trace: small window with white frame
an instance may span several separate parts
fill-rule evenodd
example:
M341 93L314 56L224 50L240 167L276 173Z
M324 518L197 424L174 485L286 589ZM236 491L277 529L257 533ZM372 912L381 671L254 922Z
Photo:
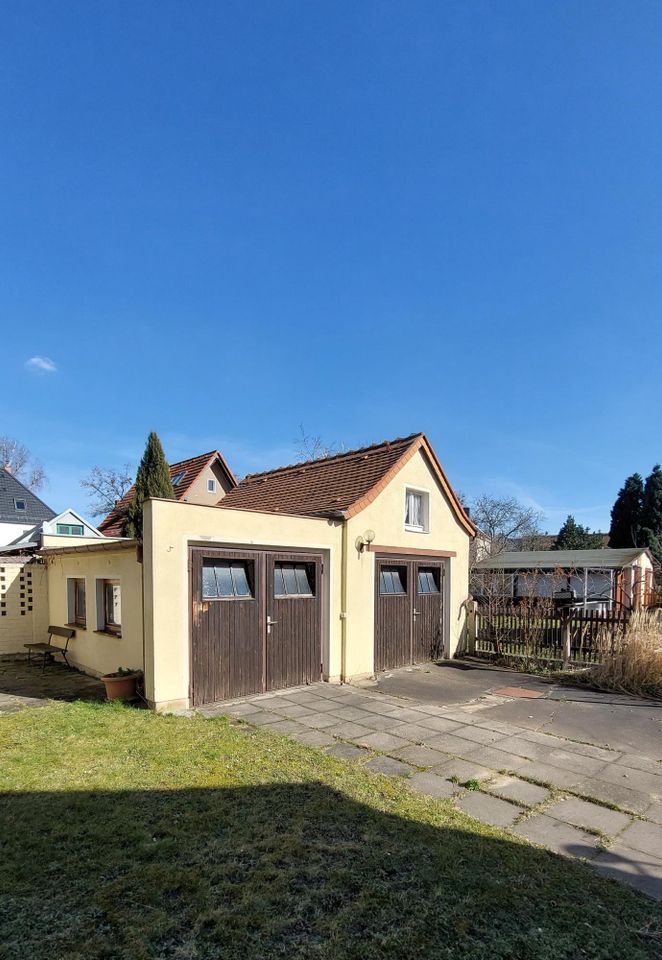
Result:
M26 511L26 500L22 498L15 498L14 501L15 509L22 512Z
M425 533L429 532L429 494L424 491L408 488L405 489L405 529L409 531Z
M207 491L210 493L215 493L216 491L216 480L212 478L211 478L207 480Z

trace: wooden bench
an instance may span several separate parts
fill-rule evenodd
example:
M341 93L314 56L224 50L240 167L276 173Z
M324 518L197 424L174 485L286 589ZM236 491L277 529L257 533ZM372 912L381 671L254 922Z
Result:
M28 650L28 661L31 662L32 653L38 654L42 654L42 673L44 670L49 658L56 654L61 654L68 668L73 669L69 663L67 657L68 646L71 639L75 634L75 630L71 628L60 627L55 625L49 625L48 629L49 637L48 643L40 642L23 644ZM57 645L53 641L54 637L64 638L64 646Z

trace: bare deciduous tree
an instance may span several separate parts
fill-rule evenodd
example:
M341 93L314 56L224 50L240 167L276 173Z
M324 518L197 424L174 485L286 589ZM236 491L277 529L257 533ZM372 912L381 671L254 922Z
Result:
M121 499L134 483L134 472L128 463L117 469L94 466L89 475L80 481L80 485L85 489L90 500L90 509L94 517L106 515L114 508L117 501Z
M45 470L40 462L32 457L27 447L17 440L7 437L0 437L0 466L9 468L13 474L18 479L31 490L40 490L46 482Z
M540 525L544 517L538 510L524 505L513 497L494 497L487 495L481 495L470 503L472 520L489 540L489 554L494 555L508 549L510 542L516 538L535 538L540 532Z
M319 459L325 459L343 451L343 446L330 445L326 444L320 437L307 434L302 423L299 426L300 435L294 442L297 453L297 462Z

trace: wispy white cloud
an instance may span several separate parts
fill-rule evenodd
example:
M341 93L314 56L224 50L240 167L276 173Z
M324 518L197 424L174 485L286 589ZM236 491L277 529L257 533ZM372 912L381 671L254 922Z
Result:
M27 360L25 366L28 371L39 374L52 373L57 372L57 367L54 361L47 357L39 356L35 356Z

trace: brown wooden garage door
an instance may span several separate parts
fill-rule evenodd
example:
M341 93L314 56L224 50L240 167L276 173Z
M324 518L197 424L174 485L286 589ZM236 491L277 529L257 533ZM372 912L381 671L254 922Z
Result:
M442 561L426 557L404 558L377 556L376 565L375 653L375 671L395 668L416 662L438 659L443 655L443 625L444 565Z
M195 705L317 681L321 678L321 618L322 560L321 555L279 551L212 550L192 548L190 569L192 612L191 647L191 701Z

